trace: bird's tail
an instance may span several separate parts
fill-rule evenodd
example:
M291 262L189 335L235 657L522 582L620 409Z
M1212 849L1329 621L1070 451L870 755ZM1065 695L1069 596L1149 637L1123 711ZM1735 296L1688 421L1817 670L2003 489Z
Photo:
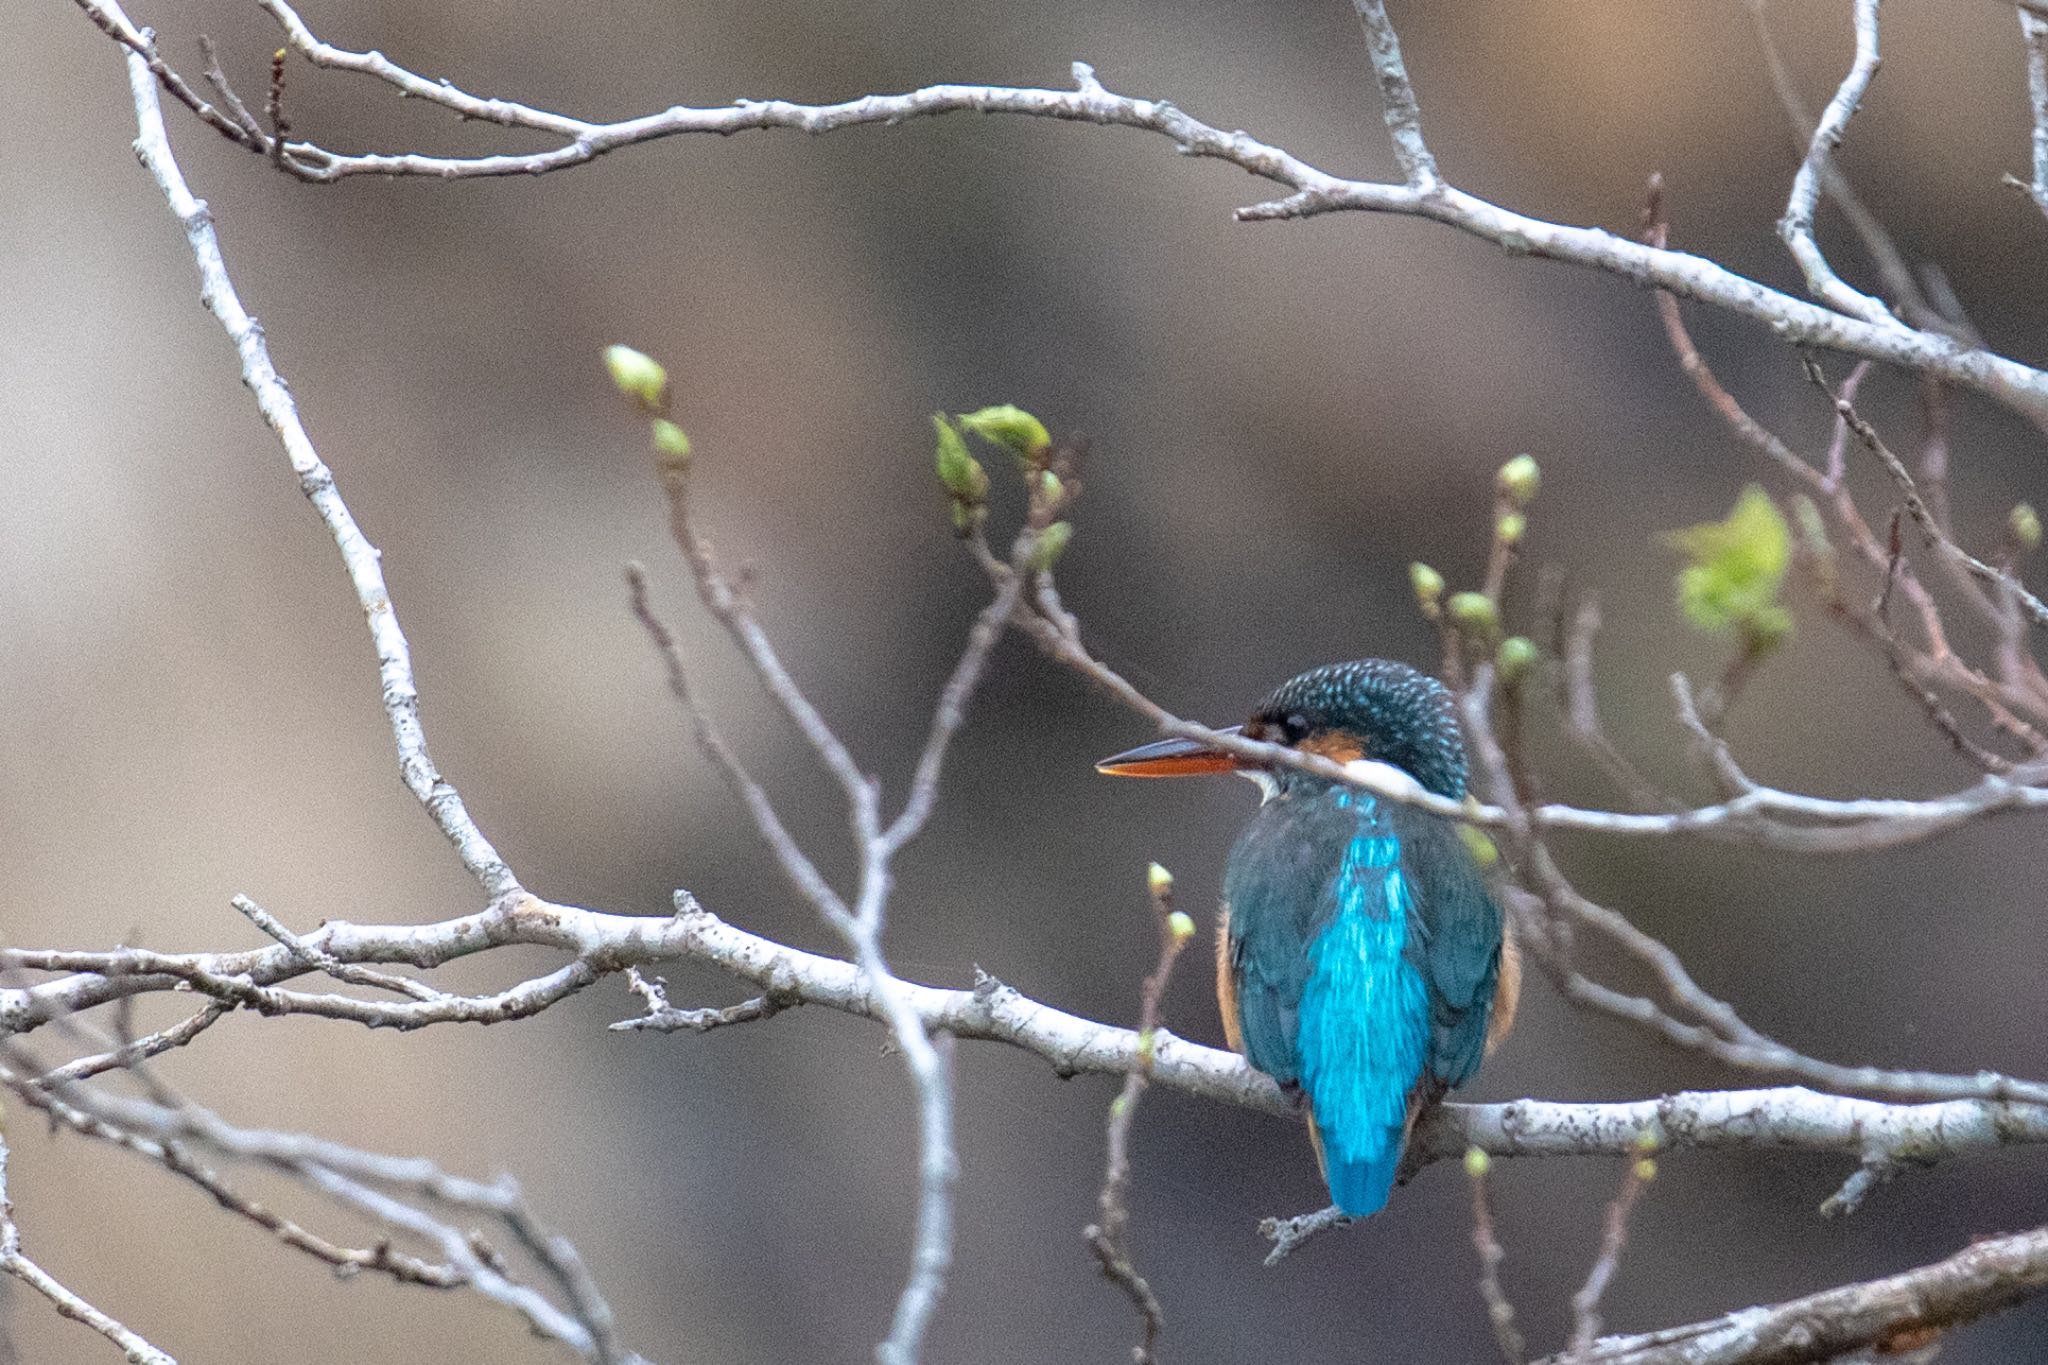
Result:
M1363 1217L1379 1212L1387 1202L1402 1160L1406 1125L1362 1134L1346 1134L1341 1141L1334 1134L1327 1137L1312 1113L1309 1120L1310 1136L1333 1203L1348 1216Z

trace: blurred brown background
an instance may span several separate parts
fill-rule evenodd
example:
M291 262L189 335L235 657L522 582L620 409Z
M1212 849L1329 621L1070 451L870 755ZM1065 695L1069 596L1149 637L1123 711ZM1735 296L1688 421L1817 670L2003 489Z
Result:
M600 345L625 339L669 361L718 543L759 565L763 613L799 674L867 760L898 784L981 587L944 531L925 414L1013 400L1095 440L1096 459L1062 585L1100 650L1170 705L1223 722L1301 666L1371 652L1430 662L1402 572L1415 557L1476 577L1492 468L1521 449L1544 462L1531 549L1604 594L1610 626L1600 675L1616 738L1658 772L1684 780L1663 678L1717 668L1724 647L1677 626L1658 529L1720 515L1761 467L1702 410L1637 290L1399 219L1234 225L1264 187L1135 132L959 117L894 129L666 142L540 181L295 184L174 115L185 170L217 212L232 270L386 568L416 652L435 755L530 885L552 897L653 915L681 885L744 927L825 949L678 723L622 599L621 562L648 559L728 730L820 849L842 848L839 806L686 598L635 423L602 378ZM246 891L298 927L332 914L406 922L472 910L473 890L397 782L363 626L329 546L250 405L157 191L137 168L120 56L71 5L41 0L0 8L0 622L0 840L7 942L58 947L249 945L227 896ZM521 1176L542 1213L579 1240L637 1348L663 1362L855 1361L881 1332L905 1265L913 1186L907 1088L877 1029L815 1009L701 1038L606 1034L636 1003L611 982L522 1026L393 1036L320 1021L231 1018L163 1073L230 1117ZM1064 3L327 3L307 11L324 36L462 83L600 118L745 96L824 100L942 80L1066 84L1068 62L1355 175L1391 170L1354 20L1343 3ZM2015 820L1883 856L1817 862L1689 845L1571 844L1586 889L1616 899L1765 1029L1839 1060L2048 1074L2040 826ZM1666 173L1676 242L1781 286L1797 281L1772 231L1795 159L1737 0L1492 2L1398 7L1435 150L1457 184L1536 214L1633 231L1647 174ZM1145 730L1012 642L956 755L945 810L905 865L890 938L903 973L961 984L975 963L1066 1009L1126 1020L1150 952L1140 869L1159 858L1200 910L1251 794L1236 783L1151 788L1096 780L1089 762ZM1433 1168L1369 1225L1264 1271L1255 1221L1322 1202L1310 1154L1294 1127L1154 1092L1137 1124L1136 1247L1167 1307L1169 1360L1486 1360L1462 1178ZM13 1191L31 1254L186 1361L561 1360L481 1300L330 1278L154 1169L15 1117ZM1905 1175L1842 1223L1814 1216L1848 1163L1782 1156L1673 1156L1640 1211L1607 1321L1638 1330L1911 1265L2048 1216L2040 1151ZM1883 69L1845 160L1909 253L1939 259L1993 345L2040 360L2048 225L1998 178L2027 164L2024 71L2012 10L1988 0L1894 0ZM1083 1251L1110 1088L988 1044L961 1047L960 1249L932 1360L1122 1360L1134 1323ZM1823 792L1934 792L1970 775L1808 602L1794 649L1767 668L1732 729L1759 776ZM1561 1006L1541 982L1475 1097L1625 1098L1738 1079ZM1594 1162L1506 1165L1497 1179L1509 1286L1538 1345L1557 1343L1619 1169ZM482 151L531 145L294 65L295 124L330 145ZM2048 499L2040 436L1971 403L1957 426L1959 522L1981 541L2017 498ZM1754 411L1812 447L1827 414L1762 328L1695 316L1701 342ZM215 1L137 10L189 69L204 31L251 95L278 35L251 5ZM1850 55L1847 0L1798 0L1776 22L1808 99L1823 102ZM107 1346L9 1287L7 1331L21 1361L104 1361ZM2048 1308L1973 1329L1943 1357L1958 1364L2048 1355ZM1183 972L1168 1005L1175 1029L1219 1038L1200 969ZM1910 386L1880 375L1869 408L1910 441ZM671 972L679 1004L737 999L728 980ZM1611 801L1575 760L1559 760L1559 795ZM1869 274L1824 216L1850 278Z

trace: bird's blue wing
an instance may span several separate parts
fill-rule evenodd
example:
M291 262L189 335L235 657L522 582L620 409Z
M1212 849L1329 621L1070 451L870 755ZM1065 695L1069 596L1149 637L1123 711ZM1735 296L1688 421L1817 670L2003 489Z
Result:
M1411 807L1392 807L1387 813L1400 842L1402 868L1410 891L1411 928L1403 952L1429 986L1430 1030L1427 1071L1439 1091L1462 1084L1476 1073L1483 1059L1502 952L1502 916L1483 875L1454 824Z

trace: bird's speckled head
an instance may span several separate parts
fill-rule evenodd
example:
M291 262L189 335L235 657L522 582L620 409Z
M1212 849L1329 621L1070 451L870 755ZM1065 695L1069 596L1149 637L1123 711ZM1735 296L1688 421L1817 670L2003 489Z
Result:
M1323 754L1341 762L1362 758L1386 763L1410 774L1428 790L1455 800L1465 796L1468 768L1451 692L1435 679L1405 664L1379 658L1323 666L1298 675L1279 687L1260 704L1242 730L1247 737Z

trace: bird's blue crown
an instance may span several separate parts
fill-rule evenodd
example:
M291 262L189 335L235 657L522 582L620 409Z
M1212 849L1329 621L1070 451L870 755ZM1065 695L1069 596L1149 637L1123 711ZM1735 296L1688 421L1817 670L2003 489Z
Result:
M1456 800L1465 796L1468 773L1462 735L1450 691L1435 679L1404 664L1384 659L1367 659L1315 668L1286 682L1261 703L1244 729L1247 736L1293 746L1318 735L1336 734L1357 740L1364 756L1403 769L1430 791Z

